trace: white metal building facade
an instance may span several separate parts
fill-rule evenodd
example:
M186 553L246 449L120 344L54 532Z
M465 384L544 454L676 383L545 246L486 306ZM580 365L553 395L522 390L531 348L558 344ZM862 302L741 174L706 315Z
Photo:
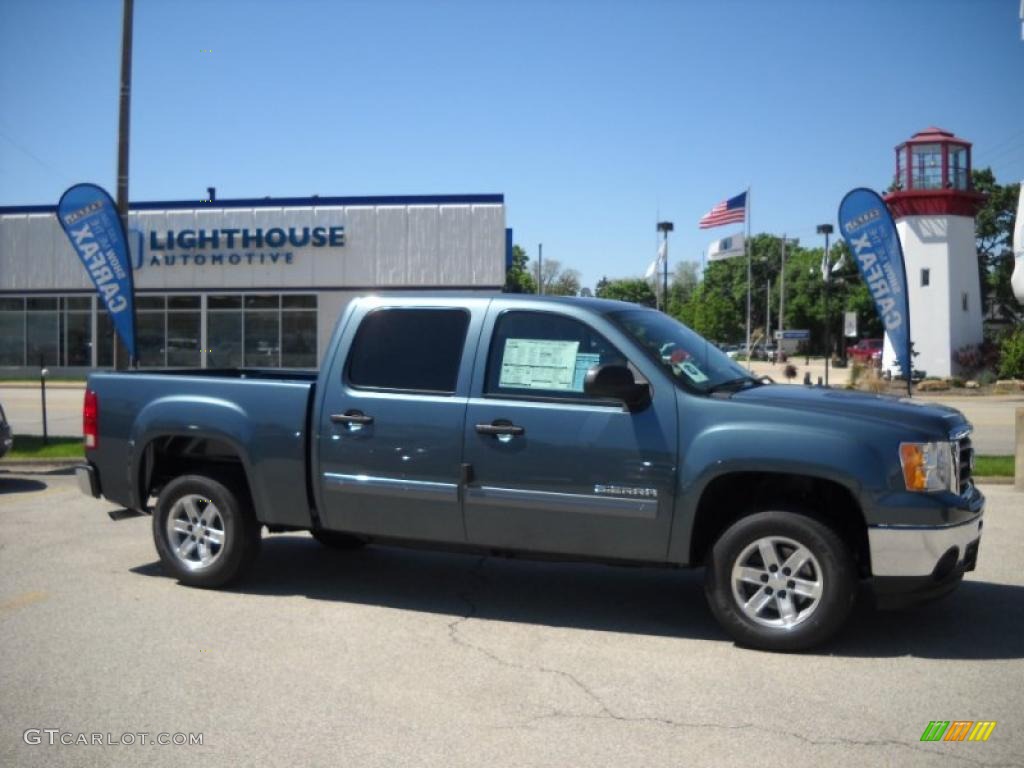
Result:
M503 286L510 247L502 195L438 195L409 197L293 198L133 203L128 221L136 297L136 329L141 367L318 367L337 317L351 297L365 292L427 289L496 291ZM0 372L37 371L41 362L55 372L75 372L114 365L113 327L87 275L56 218L55 206L0 207Z

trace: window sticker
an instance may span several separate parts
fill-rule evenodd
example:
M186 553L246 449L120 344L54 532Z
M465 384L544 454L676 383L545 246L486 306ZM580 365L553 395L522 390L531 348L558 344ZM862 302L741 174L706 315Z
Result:
M573 391L579 341L563 341L508 338L505 343L499 380L499 388L537 389L567 391Z
M572 390L581 393L584 391L584 381L587 371L592 367L600 363L600 353L578 353L576 356L575 369Z
M703 383L708 381L708 377L693 363L689 360L685 360L677 366L695 383Z

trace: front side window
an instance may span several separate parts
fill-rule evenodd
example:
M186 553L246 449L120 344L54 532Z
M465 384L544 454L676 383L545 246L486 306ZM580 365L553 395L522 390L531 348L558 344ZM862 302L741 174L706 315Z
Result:
M584 376L591 367L601 364L628 364L626 358L606 339L587 325L569 317L544 312L510 311L501 315L496 324L489 353L485 392L489 395L570 399L584 399Z
M460 309L422 309L388 308L373 311L365 316L357 332L350 351L347 372L348 383L354 388L451 394L455 392L469 320L469 313Z
M758 384L757 380L710 342L674 319L654 310L627 310L611 313L607 316L628 335L654 360L669 372L675 381L688 389L707 394L722 389L737 389Z

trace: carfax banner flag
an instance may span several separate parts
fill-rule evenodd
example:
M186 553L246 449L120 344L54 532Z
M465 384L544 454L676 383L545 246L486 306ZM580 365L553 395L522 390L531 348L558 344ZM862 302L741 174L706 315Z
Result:
M884 201L876 192L865 188L851 190L843 199L839 207L839 229L845 239L856 262L861 276L871 293L876 309L895 352L902 372L909 378L912 373L911 364L908 296L904 257L894 221Z
M136 360L134 294L133 279L128 247L122 222L113 199L101 187L91 184L78 184L65 191L58 204L58 218L109 313L116 331L124 343L132 359Z

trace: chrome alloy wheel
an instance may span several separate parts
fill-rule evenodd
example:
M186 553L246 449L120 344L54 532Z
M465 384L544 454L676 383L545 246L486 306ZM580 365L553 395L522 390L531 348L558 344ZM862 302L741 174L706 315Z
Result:
M205 569L214 563L223 553L225 535L222 514L211 500L192 493L182 497L175 502L167 517L166 524L166 532L168 545L175 557L189 570Z
M761 626L785 629L792 629L807 620L820 604L823 592L824 582L821 566L809 549L793 539L779 536L759 538L747 546L734 561L731 573L732 594L743 614L750 620Z

